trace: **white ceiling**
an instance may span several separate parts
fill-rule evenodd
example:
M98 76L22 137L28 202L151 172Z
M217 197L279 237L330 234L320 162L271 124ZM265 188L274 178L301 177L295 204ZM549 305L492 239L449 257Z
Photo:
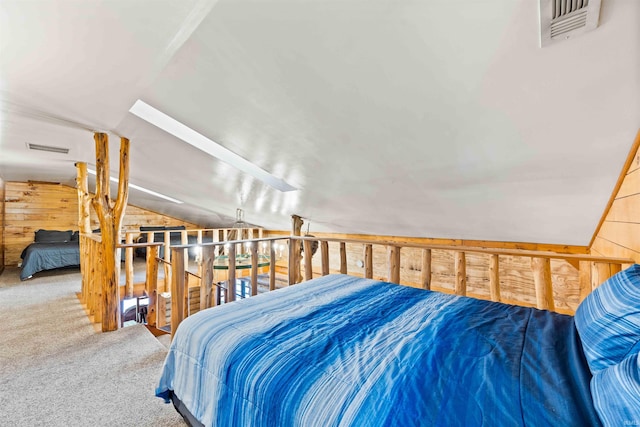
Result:
M172 0L0 1L0 176L9 181L44 180L74 185L75 161L95 162L93 130L111 133L111 167L117 177L118 135L131 138L131 182L185 201L179 206L131 189L129 203L209 226L230 224L238 207L245 209L245 220L269 228L290 229L290 214L303 215L316 231L534 242L587 245L601 216L640 124L640 2L633 0L602 0L600 26L593 32L541 49L538 43L538 3L530 0L434 0L424 1L360 0ZM299 189L284 194L172 137L127 111L140 98ZM28 151L26 142L71 148L69 155Z

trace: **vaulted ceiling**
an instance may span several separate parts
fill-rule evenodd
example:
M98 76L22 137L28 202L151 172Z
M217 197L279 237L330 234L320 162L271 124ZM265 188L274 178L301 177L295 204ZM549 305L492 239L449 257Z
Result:
M231 224L236 208L244 208L246 221L274 229L290 229L290 214L302 215L315 231L556 243L587 245L603 212L640 124L640 2L633 0L602 0L600 24L596 30L543 48L539 46L538 2L527 0L432 0L424 1L360 0L173 0L1 1L0 6L0 176L9 181L40 180L74 185L76 160L95 164L93 131L110 133L112 174L117 177L118 135L131 139L131 182L184 201L178 205L132 189L129 203L209 226ZM206 154L128 112L139 98L295 187L299 190L284 193ZM69 154L31 151L26 143L70 148Z

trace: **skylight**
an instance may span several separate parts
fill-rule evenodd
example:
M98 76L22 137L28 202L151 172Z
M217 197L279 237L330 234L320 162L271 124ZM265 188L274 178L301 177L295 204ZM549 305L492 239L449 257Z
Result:
M183 202L179 200L173 198L162 194L131 183L127 186L136 190L141 191L159 198L161 198L174 203L179 204L183 204ZM96 171L91 169L87 169L88 174L97 175ZM118 179L110 176L110 181L115 182L113 183L118 183Z
M217 143L180 122L138 99L129 111L140 118L150 123L202 151L254 177L276 189L283 192L294 191L298 189L281 179L274 176L263 169Z

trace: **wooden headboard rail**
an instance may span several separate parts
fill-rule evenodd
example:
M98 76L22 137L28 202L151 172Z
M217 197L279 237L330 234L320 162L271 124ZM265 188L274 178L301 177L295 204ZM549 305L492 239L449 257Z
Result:
M489 275L491 300L501 301L499 269L500 256L530 257L536 296L536 306L541 309L554 310L550 261L554 259L566 260L579 269L581 300L602 282L634 261L627 258L616 258L578 254L561 254L555 252L411 243L316 237L280 236L267 238L237 240L197 244L171 246L171 286L172 332L187 315L188 299L187 253L188 248L201 247L202 256L199 262L200 297L201 309L215 305L217 288L213 286L213 263L216 247L226 246L229 259L227 287L227 302L235 300L236 278L235 252L247 247L252 255L251 278L252 287L251 295L257 295L258 252L262 246L272 260L276 259L275 242L286 240L288 247L288 286L313 278L312 257L305 257L303 276L301 269L301 245L306 253L312 253L312 242L319 242L321 253L321 275L329 274L329 242L338 243L340 248L340 272L347 274L346 244L363 244L364 277L373 278L373 246L387 246L387 281L400 284L400 261L402 248L422 249L421 287L429 290L431 286L431 250L453 251L455 261L455 294L466 295L466 253L488 254L490 258ZM275 267L270 267L269 290L275 290Z

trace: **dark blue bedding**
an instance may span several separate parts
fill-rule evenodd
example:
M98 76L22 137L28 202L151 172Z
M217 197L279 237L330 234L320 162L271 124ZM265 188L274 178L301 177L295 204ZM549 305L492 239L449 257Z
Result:
M72 241L70 242L38 243L33 243L26 247L21 254L22 262L22 268L20 274L21 280L25 280L39 272L63 267L78 266L80 265L79 241Z
M581 426L600 425L589 391L590 373L572 317L535 309L477 300L342 275L331 275L283 289L199 312L185 320L178 328L167 357L156 394L166 400L175 396L194 418L206 426Z

